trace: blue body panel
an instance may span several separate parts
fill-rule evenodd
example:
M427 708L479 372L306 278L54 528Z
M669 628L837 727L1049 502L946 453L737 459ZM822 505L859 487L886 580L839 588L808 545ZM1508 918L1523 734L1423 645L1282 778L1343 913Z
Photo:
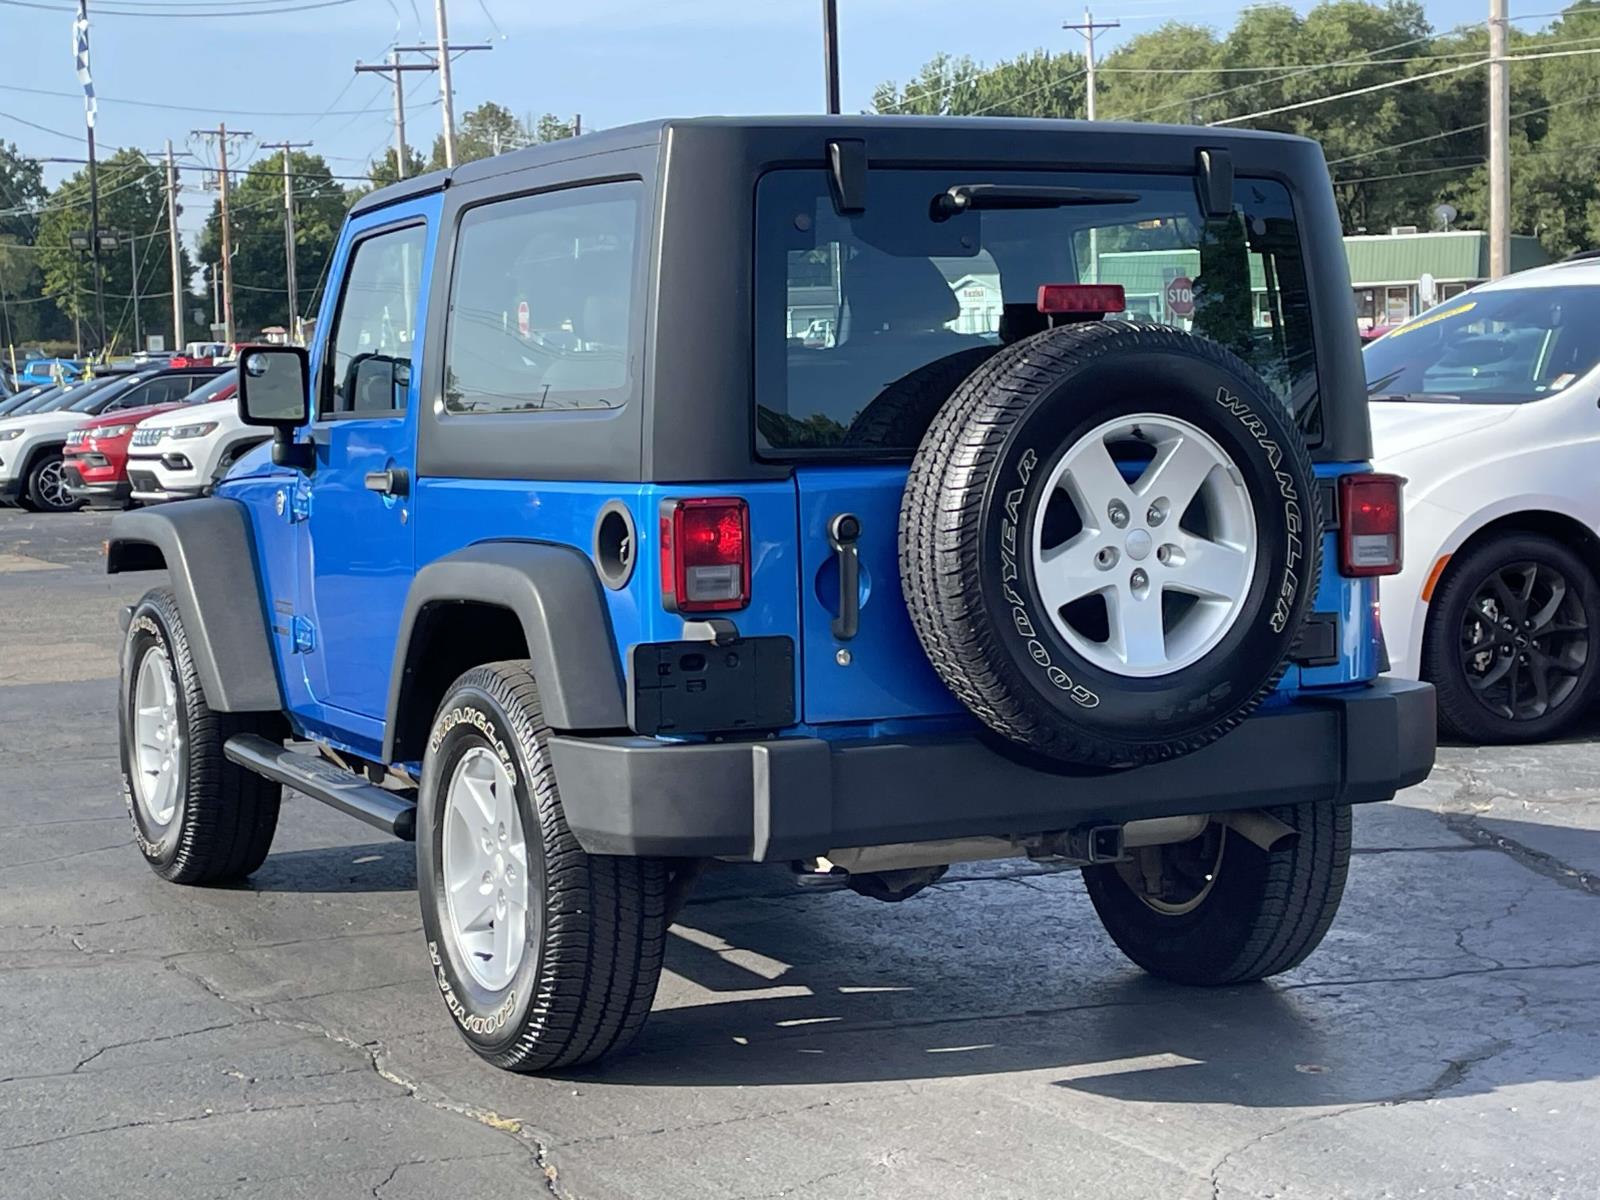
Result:
M685 619L663 609L659 567L659 506L666 497L739 494L748 502L751 522L752 598L748 608L732 615L745 636L788 636L797 642L796 705L799 722L784 735L855 737L970 729L977 725L937 678L912 629L898 577L898 519L906 465L800 466L789 480L708 487L415 477L415 450L424 366L418 340L405 413L311 421L300 436L316 445L317 467L308 475L274 467L264 449L243 459L219 490L247 508L257 543L261 603L268 618L283 692L295 731L373 760L380 757L398 627L409 587L421 566L475 543L498 540L532 540L569 545L589 554L601 506L618 499L632 512L637 532L635 571L624 588L604 591L622 670L635 644L681 640ZM1376 581L1341 578L1335 535L1326 535L1315 610L1339 615L1340 662L1325 667L1289 669L1269 704L1287 702L1304 689L1348 687L1376 678L1381 657ZM356 241L375 229L409 220L425 220L429 229L417 304L427 304L442 197L432 194L359 216L346 224L330 267L330 294L336 294ZM838 609L838 567L825 530L831 516L851 512L862 520L859 634L846 644L834 639L830 625ZM365 489L364 475L391 467L412 472L411 494L399 499ZM311 354L313 379L319 379L332 321L321 323ZM1322 477L1365 469L1365 464L1322 464ZM418 312L413 329L427 328L426 312Z

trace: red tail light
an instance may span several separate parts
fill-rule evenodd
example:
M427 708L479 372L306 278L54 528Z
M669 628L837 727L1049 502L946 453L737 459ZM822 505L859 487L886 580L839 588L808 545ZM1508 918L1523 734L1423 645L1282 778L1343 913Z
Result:
M1399 573L1402 563L1402 477L1381 474L1347 474L1339 478L1340 565L1342 574L1348 577L1393 575Z
M660 558L663 601L667 610L685 613L732 611L747 606L750 592L749 515L745 501L738 498L690 498L663 501L660 511Z

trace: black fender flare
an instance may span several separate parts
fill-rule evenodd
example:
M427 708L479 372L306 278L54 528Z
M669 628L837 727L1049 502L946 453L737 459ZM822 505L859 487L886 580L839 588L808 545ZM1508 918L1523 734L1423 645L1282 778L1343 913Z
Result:
M197 673L208 705L218 712L281 712L285 708L261 597L253 536L245 509L238 501L216 497L123 512L112 518L107 547L108 574L167 569Z
M409 680L414 676L427 640L416 636L427 615L458 601L503 608L514 614L522 629L545 717L552 728L563 731L615 731L627 728L627 709L613 632L600 581L590 557L571 546L535 541L490 541L470 545L438 559L419 570L411 584L399 626L387 705L383 753L386 761L394 761Z

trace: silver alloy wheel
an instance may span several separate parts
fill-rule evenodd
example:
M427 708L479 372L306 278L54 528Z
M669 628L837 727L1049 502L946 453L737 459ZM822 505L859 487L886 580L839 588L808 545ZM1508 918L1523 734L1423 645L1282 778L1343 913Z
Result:
M512 779L496 755L483 746L472 746L458 761L446 787L442 864L446 892L447 930L455 945L457 959L479 985L496 992L506 988L523 960L528 939L529 890L526 843Z
M1153 678L1183 669L1211 652L1236 624L1254 577L1257 529L1248 491L1231 458L1213 438L1189 422L1169 415L1148 413L1114 418L1082 436L1056 463L1044 493L1047 500L1061 490L1081 518L1081 531L1056 545L1046 541L1050 503L1040 503L1031 532L1033 577L1059 635L1083 658L1116 675ZM1114 456L1141 447L1155 451L1137 479L1128 483ZM1073 607L1094 596L1104 600L1104 622L1074 619ZM1169 594L1185 598L1170 604Z
M134 725L137 769L134 775L135 796L146 819L155 828L165 828L173 821L178 805L183 741L178 719L176 685L169 656L160 645L152 645L146 651L138 667L134 691Z
M63 463L59 460L54 460L42 467L37 476L40 494L46 506L54 510L58 510L71 507L74 501L67 487Z

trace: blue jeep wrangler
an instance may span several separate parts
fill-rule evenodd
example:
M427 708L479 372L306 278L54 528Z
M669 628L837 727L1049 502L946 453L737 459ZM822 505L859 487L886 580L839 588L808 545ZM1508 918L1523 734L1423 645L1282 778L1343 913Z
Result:
M1426 776L1434 759L1434 699L1427 685L1383 680L1376 579L1400 563L1399 480L1368 473L1369 430L1350 288L1327 171L1314 143L1250 132L1049 122L807 118L673 121L607 131L403 182L360 200L341 235L313 348L254 348L241 356L242 416L276 432L207 499L118 516L108 546L110 571L167 569L170 582L128 610L120 717L124 784L140 850L163 878L197 885L248 876L269 853L284 785L415 843L428 950L445 1004L475 1052L515 1071L566 1069L624 1046L650 1011L671 918L707 862L764 862L884 900L905 899L958 862L1021 856L1080 867L1109 936L1145 970L1196 985L1256 980L1299 964L1328 930L1345 884L1353 804L1385 799Z

